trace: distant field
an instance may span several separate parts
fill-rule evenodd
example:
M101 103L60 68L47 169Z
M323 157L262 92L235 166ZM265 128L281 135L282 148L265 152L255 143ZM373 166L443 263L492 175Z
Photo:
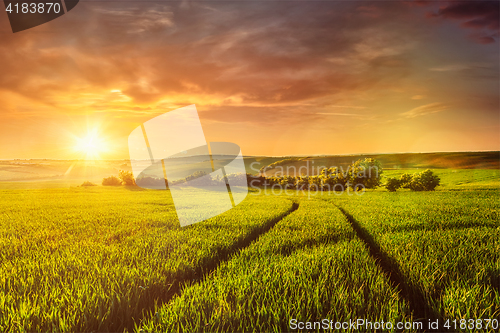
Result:
M45 182L32 183L33 189L16 188L19 182L3 183L0 197L0 331L187 331L289 331L289 320L313 321L325 318L338 321L361 317L373 321L408 322L426 318L457 319L500 318L500 170L435 169L443 183L433 192L411 192L406 190L390 193L383 189L370 190L361 195L289 191L288 195L272 195L270 191L252 191L242 204L220 216L180 229L169 192L127 187L68 187L44 189ZM384 170L388 177L418 169ZM419 326L413 326L405 331L419 331Z
M368 157L374 158L380 161L384 169L422 169L426 168L437 169L491 169L500 170L500 152L459 152L457 153L419 153L391 154L354 155L330 156L309 156L295 157L298 161L283 166L283 170L279 169L271 169L266 172L267 176L282 172L287 173L288 168L299 175L303 173L310 175L317 174L322 167L346 167L354 161ZM80 185L85 180L101 184L102 178L118 174L119 170L131 171L130 160L106 160L92 161L80 160L76 161L68 160L50 160L36 159L34 160L0 160L0 188L5 188L4 182L19 182L21 188L28 188L31 182L43 181L46 187L53 187L53 184L60 184L64 187ZM259 169L272 163L290 158L286 156L280 157L248 156L244 158L247 172L251 174L259 173Z
M353 162L359 159L369 158L373 158L379 161L384 169L462 169L489 169L500 170L500 152L464 152L462 153L416 153L394 154L376 154L354 155L332 156L315 156L309 157L305 156L294 162L284 165L280 168L277 168L266 171L267 176L283 174L297 176L304 174L311 175L316 175L323 167L337 167L346 169ZM247 165L247 172L255 174L258 168L288 158L286 157L276 157L270 158L266 157L258 158L252 158L250 157L245 160ZM250 167L253 162L257 162L254 168Z
M456 189L474 189L485 188L500 189L500 170L494 169L446 169L431 169L435 174L439 176L441 180L441 185L437 188L442 190L449 189L447 190ZM421 169L401 169L397 170L384 170L383 177L395 177L399 178L403 173L410 173L410 174L423 171Z

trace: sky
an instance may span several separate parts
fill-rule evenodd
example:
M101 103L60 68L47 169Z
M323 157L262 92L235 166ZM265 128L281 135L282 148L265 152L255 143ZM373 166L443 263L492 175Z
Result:
M499 75L499 1L493 1L188 1L81 1L72 11L51 22L13 34L6 14L0 13L0 159L23 158L74 159L90 154L97 158L128 159L127 136L145 121L172 110L193 104L197 107L207 142L224 141L238 143L244 155L265 156L414 152L500 150ZM82 149L82 141L94 138L93 144Z

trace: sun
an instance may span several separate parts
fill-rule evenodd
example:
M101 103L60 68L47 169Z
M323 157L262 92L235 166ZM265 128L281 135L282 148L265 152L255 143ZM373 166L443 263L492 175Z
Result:
M76 143L74 147L74 150L80 153L83 153L87 159L99 159L101 153L104 153L108 151L108 147L106 141L102 138L101 138L96 130L89 132L86 136L82 138L76 137Z

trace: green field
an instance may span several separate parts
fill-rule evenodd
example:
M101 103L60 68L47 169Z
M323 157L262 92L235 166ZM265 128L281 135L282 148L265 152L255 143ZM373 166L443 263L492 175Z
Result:
M12 183L0 191L0 331L232 331L290 331L290 319L315 322L325 318L336 321L362 318L373 321L410 322L426 319L498 319L500 315L500 171L495 169L436 169L443 185L432 192L411 192L405 189L391 194L382 188L368 191L361 195L291 191L287 194L273 195L268 191L252 191L242 204L223 214L204 222L180 228L169 192L122 187L83 187L38 189L19 189ZM384 170L384 176L395 176L412 170ZM404 331L421 331L418 326Z

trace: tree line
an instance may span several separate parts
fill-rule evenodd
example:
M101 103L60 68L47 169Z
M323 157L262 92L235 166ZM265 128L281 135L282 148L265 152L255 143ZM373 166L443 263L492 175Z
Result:
M383 170L380 162L372 158L366 158L363 160L358 160L350 165L345 169L336 167L326 168L322 169L319 175L310 176L306 175L296 176L286 175L265 177L262 173L258 176L248 175L248 184L251 186L281 186L285 188L304 190L304 189L321 190L343 190L348 187L358 190L363 188L372 189L382 185ZM427 170L414 174L404 173L399 179L388 177L383 185L388 191L393 192L401 188L409 189L413 191L433 191L440 183L440 178L431 170ZM261 168L261 171L270 169L290 162L289 160L284 160L273 163L267 167Z
M350 165L345 169L341 167L322 168L319 175L305 175L295 176L289 175L271 176L267 177L261 173L257 176L249 175L248 182L249 186L279 186L286 189L296 189L303 190L307 189L314 190L337 190L342 191L348 187L358 190L365 188L374 188L380 185L383 171L380 162L372 158L366 158L363 160L358 160ZM275 166L284 164L279 161L271 164ZM271 168L261 168L262 171Z
M323 168L318 175L307 175L293 176L289 175L265 176L262 172L258 175L246 174L226 174L227 179L231 184L246 184L251 187L269 187L278 186L285 189L333 191L343 191L349 187L355 190L372 189L383 185L390 192L394 192L400 188L409 189L413 191L433 191L440 183L440 178L429 169L415 174L404 173L399 179L388 177L382 185L383 170L380 162L372 158L366 158L354 162L345 169L336 167ZM189 186L205 186L224 185L227 181L221 176L212 177L208 172L198 171L182 179L166 182L164 178L158 178L150 176L144 176L135 180L132 172L120 170L118 176L111 176L103 179L102 186L113 186L126 185L131 186L136 185L146 188L162 188L172 186L181 186L189 182ZM279 161L262 168L261 171L267 170L277 166L292 162L289 158L288 160Z
M427 170L412 175L408 173L402 174L399 179L395 178L387 178L385 186L388 191L393 192L400 188L406 188L415 191L431 191L435 189L440 183L440 178L431 171L432 170L427 169Z

